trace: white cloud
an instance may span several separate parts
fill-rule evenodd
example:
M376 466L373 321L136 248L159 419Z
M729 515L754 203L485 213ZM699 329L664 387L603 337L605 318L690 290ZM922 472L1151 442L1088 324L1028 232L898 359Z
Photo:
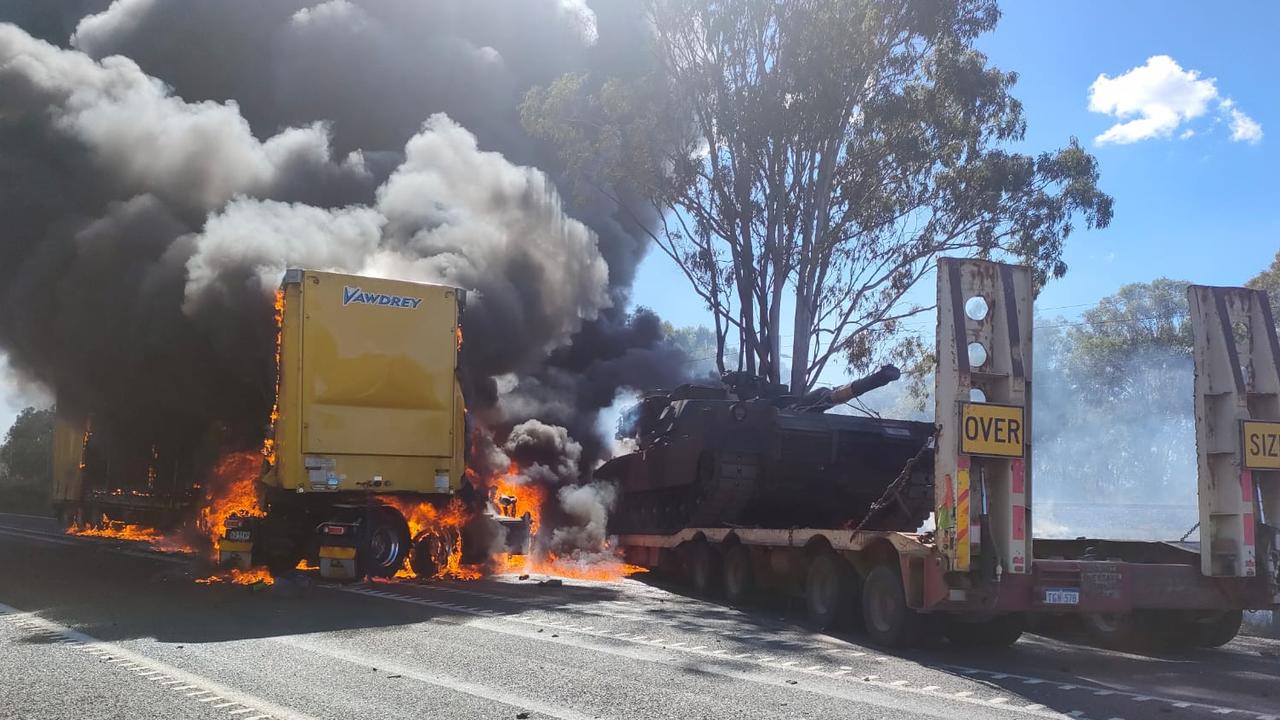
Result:
M1184 69L1168 55L1150 57L1145 64L1113 78L1101 73L1089 88L1089 107L1091 111L1108 114L1120 119L1135 118L1115 125L1094 139L1101 145L1112 142L1125 144L1156 137L1168 137L1181 123L1204 114L1217 94L1215 79L1202 79L1197 71Z
M1234 106L1233 100L1219 95L1216 78L1203 78L1198 70L1182 68L1171 56L1158 55L1148 58L1146 63L1114 77L1101 73L1089 88L1089 110L1108 115L1120 120L1094 139L1099 144L1127 144L1155 138L1169 138L1185 124L1206 114L1216 101L1219 113L1231 121L1232 141L1258 142L1262 136L1261 125ZM1189 127L1178 133L1177 138L1187 140L1197 132Z
M1257 144L1263 137L1262 127L1259 123L1237 108L1232 100L1226 98L1221 105L1222 109L1227 112L1230 118L1231 140L1238 142L1247 142L1251 144Z

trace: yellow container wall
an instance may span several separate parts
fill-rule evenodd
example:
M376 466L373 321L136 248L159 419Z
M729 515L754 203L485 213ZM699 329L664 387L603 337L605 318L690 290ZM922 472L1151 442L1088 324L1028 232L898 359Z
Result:
M458 488L462 473L462 404L456 380L458 301L453 288L308 271L296 282L286 282L281 360L280 415L276 430L277 468L266 479L289 490L320 491L365 489L423 492L438 492L437 474L447 474L447 490Z
M54 501L78 501L81 495L82 485L82 475L80 467L83 453L85 428L61 415L57 415L55 419L53 443L53 487L51 496Z

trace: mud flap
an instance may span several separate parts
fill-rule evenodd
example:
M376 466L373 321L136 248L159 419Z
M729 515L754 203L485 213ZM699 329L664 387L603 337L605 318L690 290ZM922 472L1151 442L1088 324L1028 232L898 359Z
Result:
M322 546L319 550L320 576L327 579L344 580L353 580L358 578L358 572L356 558L356 551L355 547L330 546Z
M220 567L238 569L247 572L252 566L252 542L240 542L224 540L218 543L218 563Z

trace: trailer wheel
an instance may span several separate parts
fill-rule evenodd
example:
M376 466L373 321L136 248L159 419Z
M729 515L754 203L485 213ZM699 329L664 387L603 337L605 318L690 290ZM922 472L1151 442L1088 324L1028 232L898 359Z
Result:
M966 619L962 616L950 616L945 618L943 630L948 639L953 645L963 648L994 648L1011 646L1020 638L1026 628L1026 617L1020 613L1012 613L978 621Z
M1193 630L1192 643L1195 647L1208 648L1215 648L1223 646L1235 638L1239 631L1243 621L1243 610L1229 610L1210 614L1205 617L1198 618L1190 624Z
M1150 609L1139 609L1128 613L1096 613L1083 615L1085 625L1096 644L1111 649L1125 651L1166 650L1176 648L1181 638L1174 626L1180 624L1170 618L1170 612Z
M750 551L744 546L739 544L729 548L725 555L723 563L725 596L730 603L737 604L747 601L750 597L754 590L754 579Z
M712 597L718 593L721 576L720 566L721 560L717 551L711 544L705 541L695 543L690 549L688 566L691 584L697 594L704 597Z
M833 552L823 552L811 562L807 573L805 598L810 623L819 631L847 625L856 612L858 592L856 571L845 561Z
M375 507L368 512L368 525L362 535L359 551L362 574L374 577L390 577L403 567L409 552L410 541L407 523L398 511L385 507Z
M83 511L81 507L77 505L65 505L59 512L59 521L63 529L68 530L79 530L84 527L83 516Z
M874 643L895 648L907 647L918 641L922 622L920 616L907 605L902 581L897 568L890 564L883 564L873 568L864 581L862 591L863 618L868 635Z
M447 537L434 534L427 534L418 538L414 544L410 558L410 567L418 578L428 579L434 577L441 569L447 565L448 558L452 551L452 544Z

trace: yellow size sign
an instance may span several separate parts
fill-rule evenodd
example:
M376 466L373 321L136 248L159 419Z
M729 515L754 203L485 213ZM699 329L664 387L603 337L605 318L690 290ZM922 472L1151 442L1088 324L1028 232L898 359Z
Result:
M1280 422L1242 421L1242 433L1244 464L1246 469L1271 470L1280 469Z
M965 454L1007 457L1024 457L1025 434L1024 409L1019 406L1000 405L966 402L961 404L960 414L961 430L960 452Z

